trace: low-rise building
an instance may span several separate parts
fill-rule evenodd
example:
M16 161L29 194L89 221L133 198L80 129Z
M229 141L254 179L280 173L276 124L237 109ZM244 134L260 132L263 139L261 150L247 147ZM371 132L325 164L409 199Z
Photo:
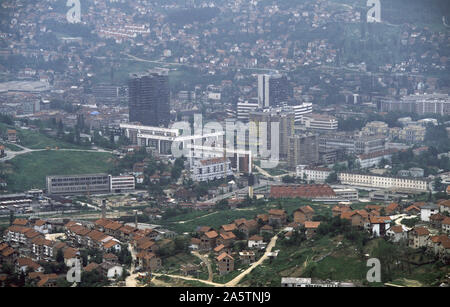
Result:
M217 260L217 264L218 270L220 275L224 275L229 273L230 272L234 271L234 258L230 255L224 252L223 253L219 255L216 259Z
M233 175L233 172L231 168L231 163L228 159L224 160L224 158L213 158L209 159L205 159L201 160L195 159L191 168L191 176L192 180L197 181L210 181L214 180L223 179L225 174L227 177ZM226 171L224 171L224 167L226 167Z

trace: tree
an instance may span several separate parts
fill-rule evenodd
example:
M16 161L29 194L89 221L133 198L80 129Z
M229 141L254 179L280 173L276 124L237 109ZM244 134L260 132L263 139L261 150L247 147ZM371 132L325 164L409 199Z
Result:
M338 176L336 172L333 172L327 177L326 182L327 183L337 183L338 181Z
M187 252L189 248L188 249L189 243L189 239L188 241L187 237L179 236L174 239L175 251L175 252L179 253L183 252Z
M64 262L64 255L62 249L58 249L56 256L56 260L59 264L60 263Z
M10 209L9 222L10 227L13 223L15 218L14 216L14 212L11 210Z
M442 192L444 189L444 185L442 183L442 178L438 177L436 177L433 184L434 186L435 191Z

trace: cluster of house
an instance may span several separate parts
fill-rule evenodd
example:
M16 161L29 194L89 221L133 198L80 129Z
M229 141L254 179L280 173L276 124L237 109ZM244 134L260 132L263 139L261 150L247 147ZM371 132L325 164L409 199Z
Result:
M0 265L7 264L12 266L17 273L23 272L28 273L26 277L31 284L43 287L55 287L57 279L66 277L53 274L44 274L43 263L55 263L60 249L64 258L64 262L69 268L73 263L72 259L81 259L81 249L100 251L104 255L101 263L90 262L81 270L85 272L98 271L110 280L116 280L123 274L123 267L119 260L117 255L126 244L130 245L136 254L136 265L145 270L155 271L161 267L161 260L155 253L158 248L156 242L161 234L151 229L140 229L105 218L101 218L93 223L70 221L62 225L57 231L65 233L65 239L52 239L48 234L52 233L52 226L48 221L39 220L16 219L10 227L4 232L3 241L0 245Z
M354 210L349 206L343 205L341 206L337 205L332 209L333 215L350 221L351 225L363 228L367 230L375 237L387 237L393 242L398 242L402 241L406 242L408 246L415 249L424 248L431 252L445 262L450 261L450 239L449 235L450 231L450 200L442 200L435 204L428 204L424 202L416 202L403 208L398 203L392 203L386 206L376 205L367 205L364 209L358 210ZM401 214L406 214L402 218L414 216L420 217L420 225L412 228L408 228L400 223L395 224L390 216ZM381 211L384 211L385 216L381 216Z
M268 213L256 215L256 218L248 220L244 218L234 220L232 223L222 225L218 230L208 226L204 226L196 228L196 236L191 239L191 249L209 253L214 253L218 271L220 275L226 274L234 270L235 264L235 258L238 258L241 264L248 264L252 263L256 260L257 252L265 249L267 245L264 238L265 234L274 235L276 230L282 229L289 229L284 236L289 239L292 235L294 230L305 226L306 235L310 238L315 234L320 222L313 222L314 209L309 206L305 206L298 209L294 212L294 221L288 224L288 216L286 211L281 209L270 209ZM239 240L238 236L245 239L248 242L246 248L240 251L234 252L233 248L235 241ZM276 252L268 256L276 257Z
M140 229L129 225L125 225L121 222L103 218L94 222L94 225L84 226L80 223L72 221L66 225L66 235L68 239L72 241L75 245L91 249L91 248L98 249L108 252L114 251L119 252L124 244L130 244L133 250L136 254L136 264L144 270L149 270L153 271L161 268L161 260L155 253L158 248L156 242L160 237L160 233L152 229Z

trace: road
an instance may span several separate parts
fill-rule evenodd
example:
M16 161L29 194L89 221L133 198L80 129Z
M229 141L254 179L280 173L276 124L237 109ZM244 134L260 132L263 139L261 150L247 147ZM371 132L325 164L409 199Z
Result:
M268 245L264 254L259 260L254 263L247 269L232 280L225 284L225 286L230 287L234 287L247 275L254 269L263 263L268 257L273 248L276 244L278 237L279 232L278 234L277 234L273 237Z
M135 269L136 254L131 244L128 244L128 250L130 251L132 258L132 263L130 268L128 271L130 275L126 278L125 283L125 287L139 287L139 285L137 283L136 279L138 276L138 274L133 274L133 272Z
M204 280L192 277L186 276L174 275L166 274L154 273L151 275L156 276L167 276L171 278L180 279L184 280L200 282L205 284L217 287L223 287L226 285L217 283L210 281Z
M280 175L276 175L274 176L269 174L267 171L256 165L255 164L255 168L259 171L258 172L265 176L269 178L276 179L274 180L280 181L281 178L289 175L290 176L295 176L296 174L296 172L289 172L285 174Z
M208 269L209 272L211 272L209 277L208 280L205 280L187 276L175 275L156 273L151 274L154 276L167 276L171 278L200 282L209 285L217 287L234 287L238 285L240 281L254 269L260 265L266 260L268 259L269 254L275 246L278 238L279 233L273 237L268 245L264 254L261 258L250 266L250 267L230 281L224 284L217 283L212 281L212 270ZM203 257L198 254L201 258L203 261ZM209 264L209 261L205 263Z
M212 282L213 278L213 273L211 265L208 258L207 257L200 254L196 251L192 251L191 253L195 256L199 258L201 260L207 265L208 273L208 281L211 282Z
M81 152L94 152L101 153L99 152L108 153L112 153L112 151L108 151L103 149L57 149L53 148L47 149L31 149L18 144L16 144L10 143L22 149L22 151L11 151L7 149L5 149L5 154L6 152L7 156L0 159L0 162L4 162L13 159L18 156L34 152L51 151L60 151Z

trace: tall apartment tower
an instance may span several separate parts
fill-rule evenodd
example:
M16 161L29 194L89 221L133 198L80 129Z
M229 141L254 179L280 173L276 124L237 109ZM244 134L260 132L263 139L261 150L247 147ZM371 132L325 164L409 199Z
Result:
M276 123L278 123L278 133L277 131L278 139L278 144L279 148L278 151L280 160L286 160L288 155L289 142L289 138L294 135L294 131L295 115L293 112L265 112L255 111L249 113L249 121L255 124L255 128L258 129L256 133L258 140L258 146L260 146L263 142L267 142L267 150L272 150L272 123ZM261 123L266 123L266 138L264 141L262 138L262 131L260 131L263 126L259 127ZM277 125L275 124L274 129Z
M259 74L258 77L258 100L259 108L267 108L277 106L287 102L289 94L289 86L288 82L287 77L280 74Z
M140 122L142 125L160 127L168 127L170 119L170 105L169 79L167 73L157 72L151 72L144 75L133 75L128 83L129 89L129 122Z
M296 135L289 138L288 159L288 164L291 169L296 169L297 165L306 165L315 164L319 162L318 143L318 139L317 135L313 134L304 134L302 135Z

